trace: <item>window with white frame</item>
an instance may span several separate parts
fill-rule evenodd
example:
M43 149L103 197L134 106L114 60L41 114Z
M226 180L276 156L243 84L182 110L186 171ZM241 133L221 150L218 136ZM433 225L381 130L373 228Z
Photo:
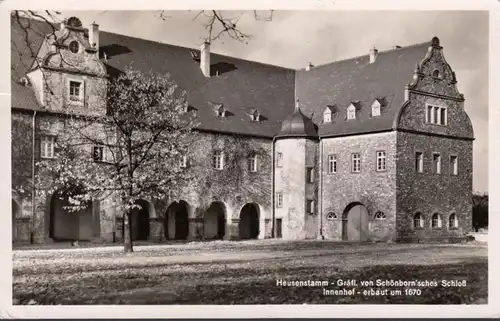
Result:
M83 99L83 82L75 80L70 80L69 83L69 100L73 102L81 102Z
M349 108L348 106L347 113L347 119L350 120L355 119L356 117L356 109L352 104Z
M375 117L380 116L381 112L380 113L381 107L380 101L376 100L372 103L372 117Z
M92 147L92 158L94 162L102 162L106 159L105 158L104 146L100 145L95 145L93 146Z
M440 174L441 172L441 157L439 153L434 153L433 156L433 173Z
M323 122L325 123L329 123L331 122L331 118L332 114L330 110L328 109L324 112L323 117Z
M54 158L54 154L55 136L42 136L41 139L41 145L40 143L41 151L41 158Z
M283 165L283 155L280 151L279 153L278 151L276 161L276 166L278 167L282 167Z
M250 172L257 172L258 168L258 159L257 155L253 155L249 157L249 168Z
M332 154L333 155L328 155L328 173L336 173L337 171L337 159L336 155Z
M452 155L453 156L450 156L451 174L454 175L458 175L458 157L456 155Z
M188 160L187 155L183 155L181 158L180 163L180 167L182 168L186 168L188 163Z
M455 213L451 213L453 214L450 214L448 222L448 228L451 229L457 229L458 227L458 221L457 217Z
M310 214L314 214L315 212L314 200L307 200L307 213Z
M212 162L213 169L214 168L218 170L222 170L224 166L224 153L221 151L215 151L213 155Z
M426 122L432 124L443 125L447 125L447 109L448 108L440 106L428 105L426 107Z
M385 220L386 218L386 217L385 213L381 211L377 211L374 216L375 219L378 220Z
M351 156L351 170L352 172L357 173L361 171L361 158L360 153L353 153Z
M327 213L326 219L328 220L332 220L337 219L337 216L335 212L331 212Z
M435 229L438 229L442 227L442 219L440 214L436 213L435 212L432 216L431 223L431 227Z
M421 173L423 173L423 153L421 152L416 152L415 155L415 168L416 172Z
M418 213L415 214L413 221L414 228L419 229L425 228L424 227L424 218L422 214L418 212Z
M306 169L307 177L307 182L309 183L313 183L314 181L314 167L309 167Z
M277 192L276 195L276 207L279 208L283 207L283 193L281 192Z
M386 152L384 151L377 151L376 154L376 170L379 171L385 171L386 169Z

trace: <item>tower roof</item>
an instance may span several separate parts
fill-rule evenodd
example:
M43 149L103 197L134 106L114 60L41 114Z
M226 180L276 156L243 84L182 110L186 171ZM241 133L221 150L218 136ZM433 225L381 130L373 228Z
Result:
M276 137L318 137L317 127L310 118L303 114L300 109L298 99L294 110L282 123L281 129L279 133Z

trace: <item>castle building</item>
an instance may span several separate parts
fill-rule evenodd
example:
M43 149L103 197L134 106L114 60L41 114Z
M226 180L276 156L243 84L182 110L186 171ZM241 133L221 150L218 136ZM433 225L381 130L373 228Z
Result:
M37 20L12 20L12 225L13 241L42 243L60 240L80 240L118 242L122 236L122 215L110 201L92 202L88 209L77 213L66 213L63 200L50 195L38 196L36 186L19 190L34 181L37 161L55 157L54 141L63 133L65 116L74 112L105 114L105 101L96 92L106 87L107 81L131 63L136 69L170 74L172 78L188 95L189 106L197 112L200 137L183 165L200 164L211 170L212 187L201 190L191 186L180 186L165 200L142 199L133 219L134 240L279 238L288 239L323 239L354 241L412 241L461 238L472 229L472 156L474 135L471 122L464 108L464 96L458 91L455 73L445 59L440 41L436 36L429 42L383 51L370 49L367 55L298 70L274 66L211 53L209 42L195 50L102 31L96 23L84 28L78 18L73 17L54 27ZM264 151L235 161L233 156L243 149ZM96 150L91 149L88 157L96 157ZM238 169L228 167L237 163Z

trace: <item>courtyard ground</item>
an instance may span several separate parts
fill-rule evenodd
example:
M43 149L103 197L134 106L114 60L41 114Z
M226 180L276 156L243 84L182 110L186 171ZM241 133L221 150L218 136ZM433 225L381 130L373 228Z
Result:
M197 242L181 244L136 246L133 253L125 255L119 246L107 247L64 249L33 249L13 250L13 295L15 304L251 304L339 304L358 303L381 304L385 303L408 304L486 304L488 279L487 270L487 246L480 244L363 244L322 241L255 240L237 242L231 241ZM376 286L376 279L399 281L435 281L437 286ZM334 284L313 287L297 286L277 286L277 280L296 281L328 281ZM324 288L330 290L350 290L356 288L354 294L324 295ZM381 292L377 295L362 294L364 290L401 290L402 294ZM466 281L464 286L446 287L442 286L442 280ZM338 279L358 281L355 286L349 285L340 286L336 284ZM361 285L361 281L374 281L374 286Z

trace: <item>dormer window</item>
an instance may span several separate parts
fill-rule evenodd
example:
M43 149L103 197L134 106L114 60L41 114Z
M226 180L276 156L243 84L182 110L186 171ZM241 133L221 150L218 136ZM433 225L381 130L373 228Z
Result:
M347 110L347 119L350 120L355 119L356 117L356 109L354 105L350 105Z
M380 116L381 114L381 102L377 99L375 99L372 104L371 108L372 108L371 116L374 117Z
M331 121L331 117L332 115L330 110L329 109L325 110L325 111L323 115L323 122L326 123L330 123Z
M226 112L223 106L220 106L217 110L217 115L218 117L222 117L222 118L226 116Z
M256 122L260 121L260 113L257 111L259 110L255 110L252 114L252 120L254 121L258 121Z
M73 53L78 53L79 49L79 43L76 41L72 41L69 45L69 50Z

